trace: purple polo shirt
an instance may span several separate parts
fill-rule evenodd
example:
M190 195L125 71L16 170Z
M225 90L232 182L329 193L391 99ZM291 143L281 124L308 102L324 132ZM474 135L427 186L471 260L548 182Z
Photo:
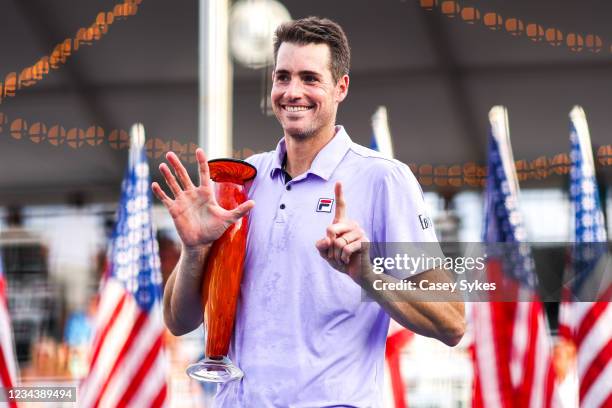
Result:
M334 138L319 152L308 171L285 184L281 166L286 151L284 139L279 142L275 151L256 155L247 160L259 170L248 194L257 203L250 213L246 260L230 357L244 372L244 379L221 386L217 398L217 407L285 407L302 408L325 407L382 407L385 343L390 317L376 302L363 302L361 288L346 275L330 267L315 248L315 242L325 235L326 227L332 223L335 208L334 185L337 180L342 182L348 218L358 222L372 242L437 242L433 227L422 229L418 216L426 214L421 188L408 167L398 161L384 158L377 152L353 143L343 128L338 126Z

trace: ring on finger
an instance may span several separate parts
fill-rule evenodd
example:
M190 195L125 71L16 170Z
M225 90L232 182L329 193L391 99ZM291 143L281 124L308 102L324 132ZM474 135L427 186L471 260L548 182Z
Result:
M348 245L349 244L348 240L344 237L339 237L345 241L345 245Z

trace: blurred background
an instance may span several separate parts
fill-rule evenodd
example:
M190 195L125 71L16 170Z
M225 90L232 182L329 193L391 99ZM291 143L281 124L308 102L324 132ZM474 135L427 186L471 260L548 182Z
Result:
M480 241L482 226L482 186L489 128L487 113L494 104L508 107L514 155L522 190L521 205L530 240L534 243L538 274L560 274L564 266L562 243L573 240L568 189L569 111L576 103L584 107L589 122L601 202L606 214L612 213L612 116L609 110L612 92L612 3L591 0L541 1L345 0L326 1L262 0L138 1L0 0L0 157L0 238L15 344L23 382L78 381L85 371L97 290L105 265L106 252L127 159L128 129L135 122L144 123L152 179L161 181L157 167L168 149L178 152L196 178L193 152L199 144L213 157L245 158L256 152L273 150L283 133L269 107L272 31L282 21L314 15L331 18L344 27L353 50L349 96L340 106L338 120L358 144L371 145L372 117L380 105L385 107L396 158L410 165L422 185L440 240ZM469 407L471 367L465 346L451 350L417 337L402 351L403 376L410 407ZM173 362L172 406L201 406L205 393L185 376L182 369L202 352L202 330L180 339L167 335ZM163 275L169 275L179 255L177 237L163 207L156 205L154 211ZM556 304L546 304L552 333L556 328ZM612 221L606 216L609 237L612 231Z

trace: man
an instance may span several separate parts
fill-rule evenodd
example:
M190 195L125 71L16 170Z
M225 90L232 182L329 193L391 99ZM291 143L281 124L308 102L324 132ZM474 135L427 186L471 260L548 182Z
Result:
M457 345L464 332L463 302L420 302L410 293L401 293L401 302L395 302L386 292L373 290L373 281L396 282L407 277L414 281L446 282L451 279L440 270L421 271L417 276L373 274L366 243L370 242L436 242L433 227L420 225L418 216L426 216L421 189L408 167L352 142L343 127L335 125L337 107L348 96L350 52L345 34L336 22L312 17L284 24L276 30L272 98L273 110L285 133L275 151L248 158L259 171L248 192L251 199L232 211L223 210L214 200L204 151L196 150L201 185L196 187L174 153L166 155L176 177L165 163L159 167L175 198L171 198L154 182L153 191L169 210L183 244L181 258L167 284L164 296L164 317L169 328L176 336L194 330L203 320L199 289L203 265L212 242L221 236L227 227L250 211L247 253L230 357L244 372L244 379L223 385L216 398L220 407L328 407L337 406L380 407L382 391L384 350L390 316L415 332L439 339L449 345ZM375 301L364 301L363 290Z

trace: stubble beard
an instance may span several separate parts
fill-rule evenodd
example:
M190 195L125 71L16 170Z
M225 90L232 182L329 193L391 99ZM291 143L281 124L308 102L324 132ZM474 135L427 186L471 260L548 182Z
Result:
M291 124L287 127L283 126L283 120L282 122L277 114L277 119L283 128L284 134L299 142L302 142L310 140L314 138L321 133L321 132L326 126L320 122L316 120L312 122L302 129L291 129ZM332 123L335 121L335 116L331 119Z
M311 123L304 129L291 129L292 126L285 127L282 119L281 121L282 116L275 111L275 115L285 134L290 137L298 141L305 141L311 139L319 131L321 127L317 127L315 123Z
M290 132L292 131L286 131L287 135L298 141L305 141L312 138L315 134L317 130L313 127L309 128L301 131Z

